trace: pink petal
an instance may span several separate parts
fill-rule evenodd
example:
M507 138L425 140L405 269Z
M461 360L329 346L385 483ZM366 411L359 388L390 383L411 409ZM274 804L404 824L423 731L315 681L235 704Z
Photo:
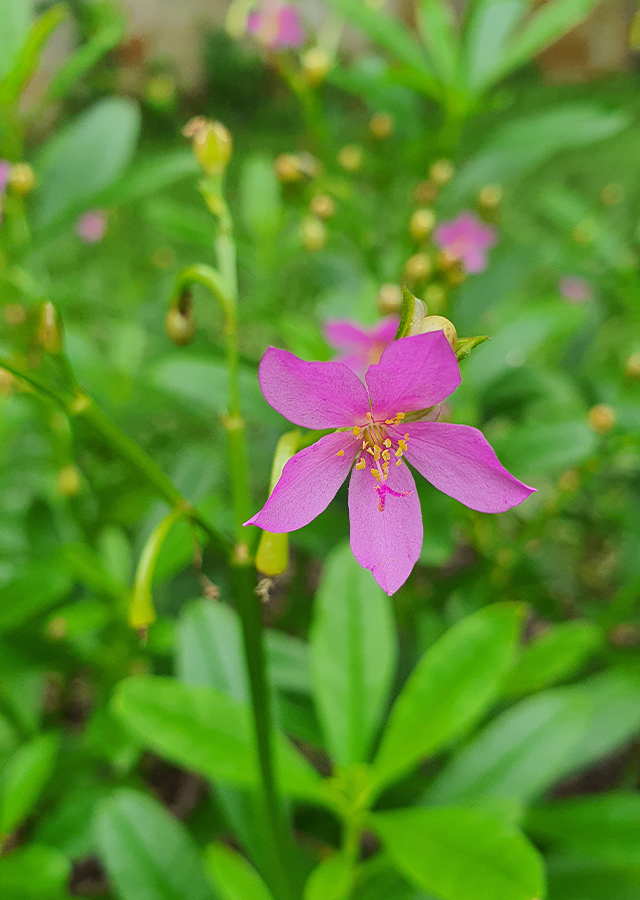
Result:
M409 434L405 457L425 478L439 490L473 509L487 513L499 513L519 504L535 491L512 476L500 463L493 449L479 430L469 426L437 422L408 423L401 428ZM400 433L400 429L393 429L396 440Z
M472 274L476 274L486 270L488 263L486 252L478 247L469 247L462 255L462 262L467 273Z
M351 432L338 432L321 438L318 442L294 455L286 464L275 488L263 508L244 524L256 525L265 530L276 533L293 531L305 526L325 510L346 478L361 445ZM343 450L343 456L336 455Z
M291 6L284 6L280 9L279 16L279 25L277 37L277 46L282 47L296 47L304 44L305 36L297 10Z
M405 582L421 552L423 532L420 504L414 480L406 465L390 469L387 482L380 486L368 468L360 470L354 468L349 485L350 540L353 554L360 565L370 570L380 587L391 595Z
M395 417L398 412L408 413L436 405L450 395L460 384L460 371L455 354L441 330L408 337L393 342L384 350L379 364L370 366L365 377L368 386L374 420L382 420Z
M327 342L331 346L338 350L347 351L361 350L366 351L371 343L371 338L369 330L349 320L336 320L327 320L324 325L324 335Z
M395 338L400 321L400 317L396 315L390 315L381 320L372 330L371 335L372 339L376 342L386 345L390 344Z
M269 347L263 357L259 369L259 380L262 391L268 403L290 421L300 426L312 429L335 428L365 423L369 405L366 389L358 377L343 364L332 362L305 362L287 351Z

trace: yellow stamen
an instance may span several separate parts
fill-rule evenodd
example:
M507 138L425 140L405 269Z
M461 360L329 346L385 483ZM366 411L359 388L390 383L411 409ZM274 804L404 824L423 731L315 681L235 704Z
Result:
M398 457L402 457L404 451L403 450L399 448L395 453L395 456Z
M354 436L357 437L359 436L361 432L361 428L358 426L354 426L353 431Z
M395 424L399 424L401 420L405 419L405 414L399 411L396 415L395 420Z
M372 416L370 412L367 412L366 414L366 418L370 420L372 419Z
M374 460L377 461L380 459L381 453L380 447L377 445L375 445L373 450Z
M361 470L365 468L366 466L366 462L364 458L360 458L358 462L355 464L355 468Z
M374 452L372 448L371 447L367 447L366 450L369 454L374 455Z
M396 424L394 420L392 419L387 419L386 421L385 419L385 424L390 425Z
M403 461L401 458L399 459L398 459L396 463L396 467L400 465Z
M407 447L407 444L405 440L399 439L398 443L399 448L406 452Z
M382 458L386 461L388 461L390 458L390 453L387 449L382 452Z
M384 445L387 449L391 448L392 444L392 441L388 438L384 441Z
M405 433L404 437L405 439L409 439L410 436L409 433Z
M370 470L372 475L378 480L380 480L380 474L378 470L373 468Z
M339 457L345 456L344 455L344 450L339 450L336 455Z

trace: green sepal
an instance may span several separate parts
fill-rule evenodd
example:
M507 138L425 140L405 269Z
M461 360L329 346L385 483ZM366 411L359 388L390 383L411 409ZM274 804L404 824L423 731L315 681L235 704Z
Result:
M403 300L400 323L394 340L419 333L419 327L426 315L426 309L423 302L419 298L415 297L407 287L403 285Z
M480 335L466 338L459 338L457 344L455 352L458 362L468 357L473 349L483 343L491 337L487 335Z

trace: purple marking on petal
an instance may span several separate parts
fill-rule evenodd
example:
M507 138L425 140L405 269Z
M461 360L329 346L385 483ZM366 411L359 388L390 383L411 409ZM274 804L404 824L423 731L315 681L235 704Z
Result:
M414 480L406 465L390 468L388 479L383 485L379 485L368 468L360 470L353 468L349 488L350 538L352 551L359 564L370 570L380 587L391 596L406 580L419 557L422 548L423 530L420 505Z
M351 370L340 363L328 362L305 362L287 351L269 347L263 357L259 369L259 380L262 391L268 403L290 421L300 426L312 429L334 428L364 424L369 407L367 392L363 384Z
M511 508L525 500L535 489L524 484L511 475L499 461L493 449L479 429L464 425L436 422L411 422L398 428L389 429L390 437L397 439L402 430L409 434L405 457L425 478L439 490L471 508L486 513L499 513Z
M379 421L394 417L399 412L408 413L436 405L450 395L460 384L460 372L455 354L441 330L403 338L393 342L383 352L380 363L369 367L365 377L368 386L374 420Z
M318 442L298 452L286 463L281 476L264 507L244 524L257 526L271 532L278 533L293 531L305 526L325 510L346 478L361 445L351 432L338 432L321 438ZM344 451L342 456L337 455L339 451Z

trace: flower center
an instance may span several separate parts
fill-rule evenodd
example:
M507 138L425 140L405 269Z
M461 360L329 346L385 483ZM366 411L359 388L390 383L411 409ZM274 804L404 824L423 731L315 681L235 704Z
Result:
M363 438L361 448L355 467L363 470L368 464L372 475L380 486L387 480L390 465L393 460L398 467L401 463L403 455L407 448L408 433L401 439L390 438L387 426L398 425L405 417L405 413L399 413L392 419L388 419L383 422L377 422L372 419L371 414L367 413L368 424L361 428L357 426L353 429L354 436Z

